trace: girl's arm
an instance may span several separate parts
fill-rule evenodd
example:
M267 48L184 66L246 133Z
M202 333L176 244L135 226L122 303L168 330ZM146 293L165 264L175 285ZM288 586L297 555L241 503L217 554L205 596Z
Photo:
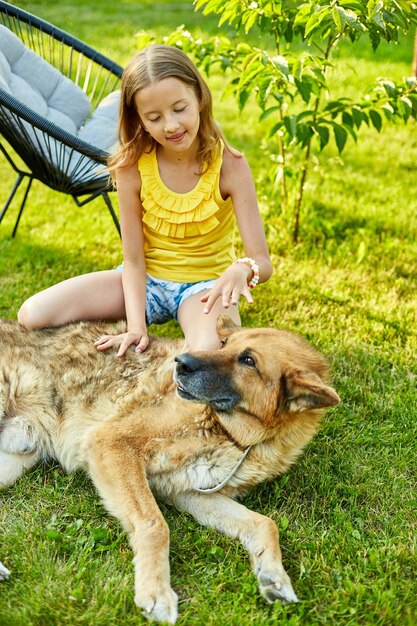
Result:
M259 268L259 281L264 282L269 279L273 272L262 221L259 213L254 182L248 163L244 157L237 157L225 149L220 181L220 190L223 197L231 196L239 230L246 256L255 260ZM206 303L204 312L209 313L215 301L221 297L224 308L228 308L230 304L237 304L240 295L244 296L249 303L253 302L252 292L248 286L248 281L252 276L252 272L248 264L242 263L234 263L220 276L212 290L202 297L201 301Z
M120 212L120 218L124 260L122 278L128 332L115 336L105 336L95 343L98 349L103 349L120 344L117 356L122 358L131 344L136 344L136 351L141 352L147 348L149 341L147 332L145 312L146 292L146 267L144 253L142 222L142 207L140 199L141 180L137 165L117 169L116 175Z

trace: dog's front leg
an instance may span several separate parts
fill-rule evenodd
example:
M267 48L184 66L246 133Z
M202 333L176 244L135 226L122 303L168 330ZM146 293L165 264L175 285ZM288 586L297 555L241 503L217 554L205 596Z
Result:
M218 493L204 495L191 493L185 493L171 498L172 502L178 509L189 512L198 521L203 525L215 528L223 534L239 540L249 553L255 574L258 580L260 592L270 604L278 600L285 602L298 602L290 580L282 564L281 552L279 544L279 535L277 526L271 519L258 513L252 511L228 497Z
M127 433L112 425L102 428L89 438L88 447L88 462L89 472L108 510L119 519L128 533L134 554L135 576L135 602L142 610L146 618L173 624L177 618L177 596L170 586L169 545L169 529L148 486L143 455L143 444L139 438Z

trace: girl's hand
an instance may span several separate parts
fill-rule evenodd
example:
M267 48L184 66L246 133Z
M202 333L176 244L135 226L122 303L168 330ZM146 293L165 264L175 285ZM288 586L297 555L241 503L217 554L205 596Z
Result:
M203 313L208 314L219 297L221 298L223 307L227 309L231 305L236 305L241 295L245 297L249 304L253 304L253 298L248 283L252 273L248 265L241 263L234 263L222 274L216 282L213 288L200 298L200 302L206 303Z
M135 332L131 331L117 335L105 335L96 340L94 344L98 350L105 350L115 345L119 345L119 349L116 356L120 358L124 356L128 349L132 345L136 345L135 352L140 353L147 349L149 342L149 338L146 331L139 331Z

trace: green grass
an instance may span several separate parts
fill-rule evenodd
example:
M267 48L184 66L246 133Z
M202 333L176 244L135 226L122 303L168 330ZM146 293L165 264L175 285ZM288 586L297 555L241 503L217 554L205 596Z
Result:
M296 606L266 605L259 596L247 557L240 546L161 504L171 530L171 558L173 585L180 597L180 626L286 625L374 625L411 626L417 622L416 543L417 339L417 204L415 188L417 161L416 125L389 127L381 134L363 129L357 144L350 143L341 158L331 149L315 157L304 204L300 245L292 247L287 225L290 216L281 216L269 191L261 182L265 166L258 148L262 131L253 105L239 118L231 101L220 103L216 96L216 115L230 140L247 154L259 184L259 196L275 268L273 279L255 290L255 306L241 306L245 325L272 325L300 332L328 356L342 403L328 414L319 433L295 467L285 477L257 488L245 501L246 505L272 517L280 527L284 561L302 603ZM54 464L34 470L0 496L0 559L14 572L11 580L0 587L0 626L128 626L145 622L133 604L133 570L128 542L117 521L107 515L88 480L81 474L67 476ZM15 241L9 239L19 200L15 201L0 229L0 316L14 318L21 302L33 292L74 274L115 266L120 260L120 243L105 207L98 200L80 210L68 199L35 183ZM86 40L122 64L135 52L135 33L144 28L162 36L184 22L192 32L215 33L215 20L193 13L187 3L162 2L128 1L44 0L19 4ZM333 78L333 93L357 93L379 75L400 78L411 71L412 36L394 48L383 46L375 56L364 43L353 51L346 45L339 51ZM5 201L14 175L5 160L0 158L0 204ZM153 331L178 336L178 325L171 323ZM222 80L214 75L210 83L217 95Z

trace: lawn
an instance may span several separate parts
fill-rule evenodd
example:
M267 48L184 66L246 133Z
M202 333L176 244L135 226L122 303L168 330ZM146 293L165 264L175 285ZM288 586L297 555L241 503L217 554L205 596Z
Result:
M350 143L341 157L331 148L316 156L306 191L299 245L292 246L287 221L263 180L264 163L258 154L262 130L255 104L238 116L233 100L220 101L221 76L210 77L218 119L231 143L245 152L253 168L275 271L270 281L254 290L255 305L241 305L244 325L275 326L301 333L329 358L341 404L327 414L320 431L298 463L286 476L255 489L244 504L273 518L280 528L284 562L301 602L294 606L266 605L259 596L246 554L240 546L161 504L171 530L171 562L173 585L180 598L180 626L289 625L374 625L411 626L417 623L416 543L417 341L417 202L416 194L417 130L415 125L388 127L381 134L363 128L357 144ZM0 559L14 572L11 580L0 587L0 626L128 626L145 622L133 602L133 569L129 544L117 521L107 515L88 480L81 474L65 476L56 464L37 468L0 496ZM121 256L120 242L108 212L99 200L79 210L71 200L34 183L16 238L10 237L20 197L14 203L0 227L0 316L14 319L21 302L33 292L72 275L117 266ZM216 33L216 20L194 13L189 2L114 0L21 1L19 5L85 40L122 65L136 52L136 33L144 29L161 37L183 24L195 34ZM382 46L375 55L366 45L340 48L332 77L333 94L355 93L380 75L398 79L411 73L412 35L395 47ZM0 206L5 202L14 177L10 166L0 157ZM152 332L179 336L177 324L171 323Z

